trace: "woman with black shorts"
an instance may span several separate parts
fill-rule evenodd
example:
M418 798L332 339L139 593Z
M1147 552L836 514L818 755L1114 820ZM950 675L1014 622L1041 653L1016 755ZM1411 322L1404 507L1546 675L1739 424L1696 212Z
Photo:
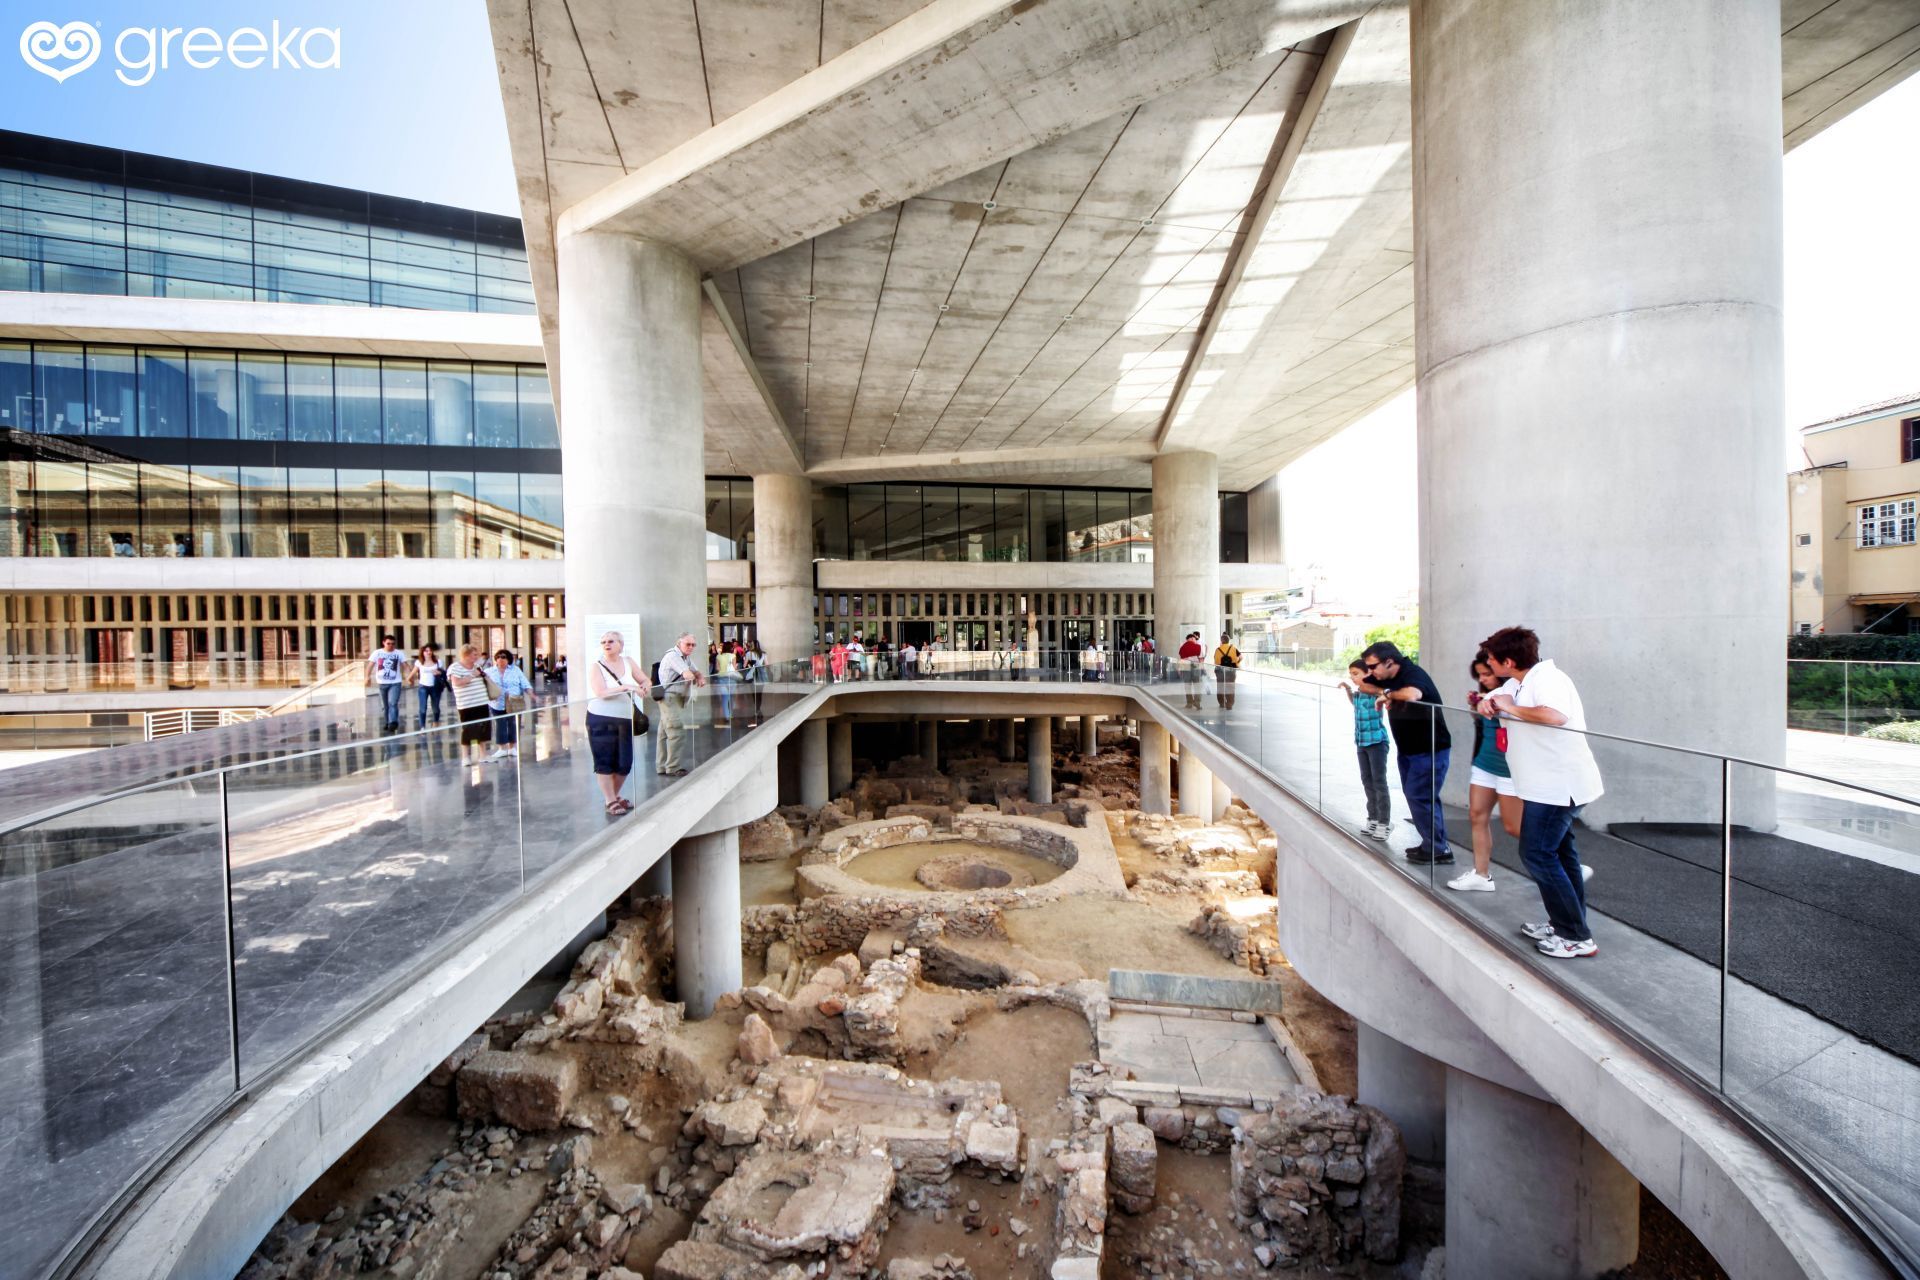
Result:
M632 715L636 700L645 696L651 681L638 663L624 654L624 639L618 631L608 631L598 639L599 656L588 671L592 697L587 706L587 733L596 776L604 795L607 816L616 817L631 811L634 805L619 793L633 768L634 751Z
M454 693L457 713L461 726L459 738L463 762L484 763L491 736L489 703L492 697L489 672L478 647L470 643L460 647L457 660L447 668L448 682Z

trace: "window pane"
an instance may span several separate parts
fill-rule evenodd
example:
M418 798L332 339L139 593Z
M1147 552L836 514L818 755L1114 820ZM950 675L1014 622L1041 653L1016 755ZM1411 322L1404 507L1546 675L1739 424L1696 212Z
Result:
M288 473L289 499L290 554L299 557L333 558L340 554L337 520L334 471L330 468L291 468Z
M923 491L924 537L921 559L933 561L951 561L959 558L957 547L957 490L951 486L926 486Z
M381 364L384 442L390 445L420 445L428 443L425 363L418 361L383 360ZM423 524L419 532L425 534Z
M516 447L518 443L516 372L512 366L492 365L475 365L473 371L474 443L483 447Z
M337 439L343 443L381 443L380 362L370 359L342 359L335 360L335 416Z
M920 485L890 484L886 486L887 514L887 534L884 558L891 560L916 560L921 558L921 543L924 530L923 491Z
M1091 492L1078 490L1065 493L1065 522L1068 541L1066 559L1075 562L1094 561L1099 555L1096 533L1097 511L1095 495Z
M749 560L753 559L753 485L751 480L739 480L731 482L731 539L734 545L736 557Z
M1153 498L1152 491L1135 491L1131 496L1131 506L1132 540L1129 545L1128 560L1134 563L1152 563ZM1143 606L1140 612L1146 612Z
M83 351L80 346L40 344L34 347L35 381L35 397L39 410L37 430L51 434L84 434L86 417Z
M520 509L522 513L522 534L527 557L543 559L557 558L562 548L562 532L561 479L560 475L522 473L520 477Z
M886 520L884 487L879 485L850 485L848 489L848 515L849 559L856 560L886 559Z
M233 352L189 352L189 370L192 399L192 435L201 439L233 439L236 431L236 374ZM205 547L205 540L196 533L198 544ZM203 550L200 554L217 554Z
M430 554L431 505L428 473L423 471L387 469L385 473L385 518L386 536L383 554L390 557L423 558Z
M471 366L463 363L436 363L430 364L428 372L430 394L431 442L435 445L468 447L473 444L473 391Z
M152 557L177 557L193 555L190 475L185 467L156 464L142 464L140 471L140 498L142 505L142 537L140 555Z
M136 434L138 417L134 350L129 347L89 347L87 351L89 434L104 436L132 436Z
M1066 560L1067 542L1064 505L1061 490L1033 490L1030 495L1031 531L1029 544L1033 551L1032 559L1053 562Z
M473 542L474 481L472 473L435 471L430 476L432 522L433 526L432 555L443 558L470 558L474 555Z
M515 473L478 472L475 478L475 535L478 548L475 554L483 558L511 559L520 557L519 476Z
M284 356L242 353L238 358L239 437L250 440L282 440L286 438L286 377Z
M243 533L242 551L235 553L256 557L283 557L286 553L286 532L288 524L286 468L277 467L246 467L241 470L241 513Z
M289 438L294 441L325 442L334 440L334 382L332 360L326 357L288 356L287 371L289 407Z
M1027 503L1028 493L1025 489L1002 488L993 490L993 503L995 524L991 555L993 559L1001 561L1024 561L1028 559L1027 540Z
M705 557L708 561L737 559L731 540L730 486L728 481L708 478L705 482L704 508L705 518Z
M34 427L31 351L27 343L0 343L0 427L30 432Z
M338 518L343 558L385 555L384 501L383 497L384 477L378 469L342 469L337 470Z
M185 438L190 434L189 385L187 363L183 353L142 350L140 354L140 412L139 435L149 438Z
M959 489L957 520L956 557L969 562L982 562L991 558L994 530L993 490L985 487L964 486Z
M34 552L29 541L34 516L32 462L28 450L12 443L0 443L0 556L11 557L29 556Z
M86 469L84 464L41 461L34 465L38 534L38 554L42 556L73 557L85 554L87 525Z
M518 391L519 445L523 448L559 448L559 443L548 376L544 367L520 366Z
M195 465L190 475L193 534L195 554L204 557L225 557L243 554L243 533L239 515L239 476L237 468Z

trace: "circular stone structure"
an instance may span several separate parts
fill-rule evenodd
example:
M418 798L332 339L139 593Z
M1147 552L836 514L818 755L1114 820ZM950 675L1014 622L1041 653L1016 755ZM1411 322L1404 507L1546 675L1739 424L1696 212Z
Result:
M922 864L915 872L915 879L927 888L938 891L969 892L980 890L1029 887L1035 883L1035 877L1026 870L1005 865L970 854L957 853L936 857Z

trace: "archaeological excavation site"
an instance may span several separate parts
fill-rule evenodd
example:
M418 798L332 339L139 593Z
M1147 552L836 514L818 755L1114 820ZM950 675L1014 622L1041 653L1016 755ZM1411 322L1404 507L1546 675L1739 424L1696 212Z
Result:
M689 1017L676 982L671 886L643 878L578 946L473 1034L300 1199L256 1250L246 1280L309 1280L362 1274L408 1280L757 1280L1231 1275L1263 1271L1415 1276L1439 1224L1392 1120L1354 1101L1354 1024L1293 976L1273 936L1275 837L1237 801L1217 817L1142 813L1138 743L1127 720L1089 721L1082 734L1053 733L1052 798L1029 799L1030 764L992 722L941 724L929 760L926 723L851 725L851 777L824 806L787 805L744 828L739 842L743 986L719 994L708 1017Z

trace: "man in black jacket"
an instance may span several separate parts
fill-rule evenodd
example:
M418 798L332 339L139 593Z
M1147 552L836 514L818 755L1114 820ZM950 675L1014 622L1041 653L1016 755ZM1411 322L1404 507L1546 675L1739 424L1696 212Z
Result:
M1450 761L1451 737L1444 717L1439 710L1441 698L1436 685L1426 671L1405 657L1391 641L1380 641L1363 650L1360 660L1371 682L1383 691L1376 704L1384 712L1394 741L1403 791L1422 843L1406 852L1409 862L1453 864L1439 799Z

